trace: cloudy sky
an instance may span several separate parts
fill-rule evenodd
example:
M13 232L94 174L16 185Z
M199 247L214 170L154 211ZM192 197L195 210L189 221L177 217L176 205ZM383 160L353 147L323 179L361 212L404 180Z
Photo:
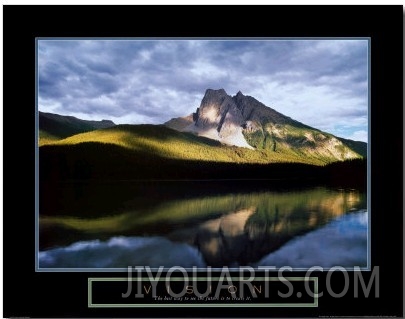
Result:
M284 114L309 125L345 138L367 141L368 93L368 40L163 40L38 40L38 107L40 111L69 115L92 120L110 119L118 124L125 123L134 124L145 123L160 124L174 117L188 115L198 107L207 88L217 89L222 88L230 95L235 95L239 90Z

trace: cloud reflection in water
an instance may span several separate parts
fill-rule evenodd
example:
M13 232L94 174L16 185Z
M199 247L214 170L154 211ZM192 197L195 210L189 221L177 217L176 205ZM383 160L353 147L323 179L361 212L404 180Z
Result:
M309 268L313 266L319 266L325 268L329 268L334 266L351 267L357 266L362 267L367 267L367 239L368 217L367 211L359 213L354 213L342 216L333 221L324 227L294 239L275 252L269 254L260 260L256 266L275 266L278 268L284 266L289 266L295 268Z
M129 266L148 266L157 268L161 266L169 267L174 266L191 267L193 266L204 267L205 265L200 254L197 249L183 243L175 243L160 237L114 237L107 241L94 240L78 242L66 247L57 248L45 251L39 252L39 264L41 268L126 268Z

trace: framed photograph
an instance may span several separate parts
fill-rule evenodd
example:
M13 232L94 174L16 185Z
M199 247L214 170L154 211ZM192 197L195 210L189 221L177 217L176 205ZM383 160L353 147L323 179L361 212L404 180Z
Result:
M181 21L175 19L176 6L5 7L4 57L5 99L4 116L5 138L4 245L5 317L258 317L383 316L403 316L403 280L393 280L395 273L402 278L402 157L402 80L400 68L402 57L402 7L288 7L260 6L185 6ZM10 186L17 182L25 204L23 218L18 212ZM132 16L151 16L156 9L167 14L157 23L146 26ZM16 15L36 20L31 29L15 30ZM234 12L231 25L221 19L231 7ZM218 23L190 18L194 12ZM376 17L390 18L391 24L376 24ZM292 23L282 25L270 17L284 17ZM23 121L18 130L11 128L12 118ZM22 63L14 52L21 52L28 57ZM119 22L106 24L104 14ZM87 24L90 13L96 13L92 24ZM20 304L28 293L31 299ZM22 143L17 148L15 135Z

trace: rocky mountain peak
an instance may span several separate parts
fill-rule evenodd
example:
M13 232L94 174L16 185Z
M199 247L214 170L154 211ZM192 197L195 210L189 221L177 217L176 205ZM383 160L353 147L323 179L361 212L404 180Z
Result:
M240 90L239 90L235 96L236 97L240 98L245 96L243 94Z
M217 95L215 94L222 95L227 95L226 91L222 88L216 90L214 89L207 89L205 93L205 96L210 95Z
M251 147L244 138L242 132L242 128L244 121L243 117L233 98L223 89L215 90L207 89L200 105L193 115L193 123L183 130L193 132L203 136L224 142L222 143L252 148Z
M232 98L226 93L224 89L214 90L208 89L205 94L202 100L199 108L197 109L195 119L195 126L206 129L215 128L220 132L225 121L227 116L231 114L234 121L236 121L240 126L241 118L236 105Z
M250 132L254 132L259 130L263 131L263 127L268 123L287 123L289 118L266 106L251 96L246 96L240 91L233 97L227 94L223 88L217 90L211 89L207 89L200 105L192 117L193 123L183 129L211 138L218 140L228 144L247 147L251 148L244 136L244 130Z
M274 152L296 152L305 153L311 156L322 156L326 159L330 157L341 160L351 158L355 158L359 156L357 152L352 150L345 141L327 133L322 132L288 117L265 105L251 96L245 95L240 91L232 97L223 89L207 89L199 107L193 114L183 118L173 119L165 125L181 131L190 132L216 140L226 144L256 149L267 150ZM365 146L359 145L356 149L361 149Z

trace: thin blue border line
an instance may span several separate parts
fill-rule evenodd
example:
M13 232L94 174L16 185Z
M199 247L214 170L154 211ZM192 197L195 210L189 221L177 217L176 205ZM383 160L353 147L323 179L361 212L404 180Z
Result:
M48 273L59 272L106 272L116 272L123 273L128 271L128 267L126 268L38 268L35 272L44 272ZM272 273L276 273L283 267L274 268L274 266L260 266L261 268L256 267L252 267L254 271L262 272L267 270ZM358 267L358 269L353 267L342 267L347 271L371 271L366 267ZM295 268L291 267L293 272L304 272L308 271L311 267L307 268ZM194 271L201 272L207 272L207 268L203 268L197 267ZM228 268L228 270L232 272L241 270L239 269L248 266L240 266L240 268ZM222 271L224 268L213 268L213 266L209 271L214 272ZM137 265L131 266L133 270L136 267L148 267L148 265ZM322 268L324 273L325 272L336 266ZM149 268L152 272L159 271L159 268ZM182 268L188 272L192 272L193 270L192 268ZM161 271L168 271L171 267L164 267ZM314 265L313 267L319 267ZM290 267L288 266L282 266L285 267ZM178 266L173 266L174 267Z
M312 41L333 40L337 41L342 40L362 40L370 42L371 38L369 37L302 37L298 38L290 37L164 37L166 38L158 37L90 37L85 37L81 38L75 37L37 37L35 41L61 41L59 42L68 41L88 41L92 40L99 41L164 41L190 41L194 40L205 41L253 41L275 41L273 42L282 41Z
M368 99L368 124L367 131L368 129L367 152L367 184L366 182L367 188L367 210L368 214L367 229L367 271L371 271L371 71L372 73L371 66L371 38L368 38Z
M35 264L36 272L39 268L39 256L38 258L39 250L39 128L38 95L39 84L38 59L38 39L35 39L35 135L35 181Z
M122 41L186 41L190 40L223 41L279 41L334 40L367 40L368 44L368 125L367 158L367 210L368 214L367 235L367 266L358 268L362 271L371 271L371 245L370 241L371 235L371 144L371 63L371 37L302 37L298 38L290 37L211 37L204 38L198 37L169 37L165 38L153 37L111 37L85 37L81 38L75 37L37 37L35 40L35 104L35 140L35 202L35 242L35 272L125 272L128 268L40 268L38 259L39 249L39 150L38 139L39 129L38 120L39 116L38 109L38 89L39 85L38 60L38 41L72 41L89 40ZM292 268L293 271L306 271L310 268ZM345 270L354 271L354 267L347 267ZM206 271L207 268L197 268L197 271ZM240 270L238 268L229 268L230 271ZM211 268L213 272L223 268ZM157 271L159 268L151 268L152 271ZM191 268L184 268L188 271L194 270ZM165 267L164 270L170 269L170 267ZM323 269L326 270L333 267Z
M300 38L292 37L37 37L36 39L39 41L76 41L95 40L118 41L137 41L141 40L150 41L173 41L182 40L187 41L191 40L212 41L236 41L240 40L245 41L264 41L268 40L275 41L302 41L300 40L306 41L311 40L315 41L322 40L370 40L370 37L298 37Z

